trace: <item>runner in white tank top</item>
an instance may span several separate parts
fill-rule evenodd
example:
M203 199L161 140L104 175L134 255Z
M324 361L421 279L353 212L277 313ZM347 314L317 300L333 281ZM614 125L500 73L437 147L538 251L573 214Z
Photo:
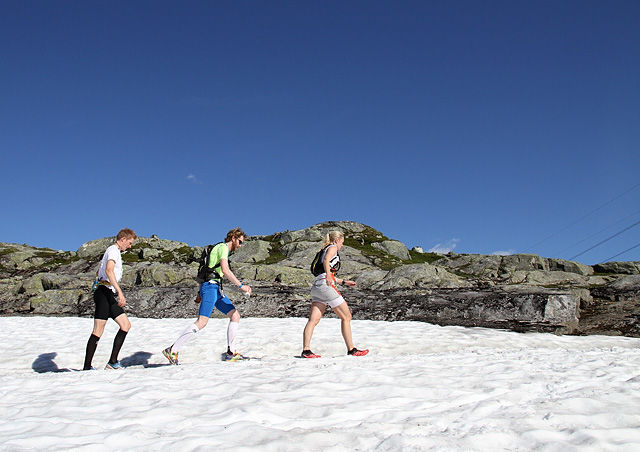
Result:
M324 252L321 259L325 271L317 276L311 290L312 302L309 319L304 329L302 358L320 358L310 350L310 344L314 328L319 322L325 311L327 306L331 307L341 321L341 330L347 349L347 354L354 356L365 356L369 350L358 350L353 343L350 323L352 316L347 303L337 289L336 284L341 284L352 287L356 285L355 281L336 278L336 274L340 267L340 258L338 252L344 245L344 235L338 231L333 231L326 235L324 246Z

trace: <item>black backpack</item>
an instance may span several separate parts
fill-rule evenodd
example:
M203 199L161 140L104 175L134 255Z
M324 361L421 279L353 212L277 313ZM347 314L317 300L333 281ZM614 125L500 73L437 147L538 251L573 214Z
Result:
M316 253L315 257L312 261L310 268L311 273L315 276L317 276L325 272L324 269L323 260L324 252L331 244L326 246ZM334 268L330 269L336 273L340 267L340 262L338 262L338 265Z
M210 255L214 247L223 242L218 243L213 245L209 245L205 247L198 261L199 265L196 280L199 284L210 280L213 274L218 274L214 271L222 265L219 261L213 268L208 266Z

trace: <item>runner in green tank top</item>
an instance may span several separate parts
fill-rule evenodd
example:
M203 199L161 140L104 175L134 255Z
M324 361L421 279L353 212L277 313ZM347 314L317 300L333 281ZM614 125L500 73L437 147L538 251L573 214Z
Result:
M171 364L178 365L178 355L180 348L206 326L214 307L230 318L227 333L228 348L224 356L224 360L235 361L245 358L235 350L235 343L240 319L240 315L230 300L224 293L222 287L222 280L224 276L242 291L249 295L251 294L251 287L240 282L230 269L228 259L230 253L240 248L248 235L238 227L229 231L224 242L217 245L212 249L209 259L209 267L214 269L213 277L201 284L196 300L199 305L198 317L195 322L187 327L170 347L162 351Z

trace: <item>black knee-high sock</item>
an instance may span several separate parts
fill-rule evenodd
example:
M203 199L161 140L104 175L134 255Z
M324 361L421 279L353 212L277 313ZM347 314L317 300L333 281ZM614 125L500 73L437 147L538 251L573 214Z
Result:
M92 360L97 347L97 344L100 338L92 333L87 343L85 358L83 370L89 370L91 367Z
M112 364L116 363L118 359L117 360L118 355L126 337L127 332L120 329L116 335L114 339L112 353L110 358L109 363Z

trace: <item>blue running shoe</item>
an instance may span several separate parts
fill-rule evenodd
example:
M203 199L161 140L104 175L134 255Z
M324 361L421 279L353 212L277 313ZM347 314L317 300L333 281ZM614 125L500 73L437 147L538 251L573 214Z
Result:
M124 370L125 368L118 360L116 363L110 364L112 363L107 363L105 367L105 370Z

